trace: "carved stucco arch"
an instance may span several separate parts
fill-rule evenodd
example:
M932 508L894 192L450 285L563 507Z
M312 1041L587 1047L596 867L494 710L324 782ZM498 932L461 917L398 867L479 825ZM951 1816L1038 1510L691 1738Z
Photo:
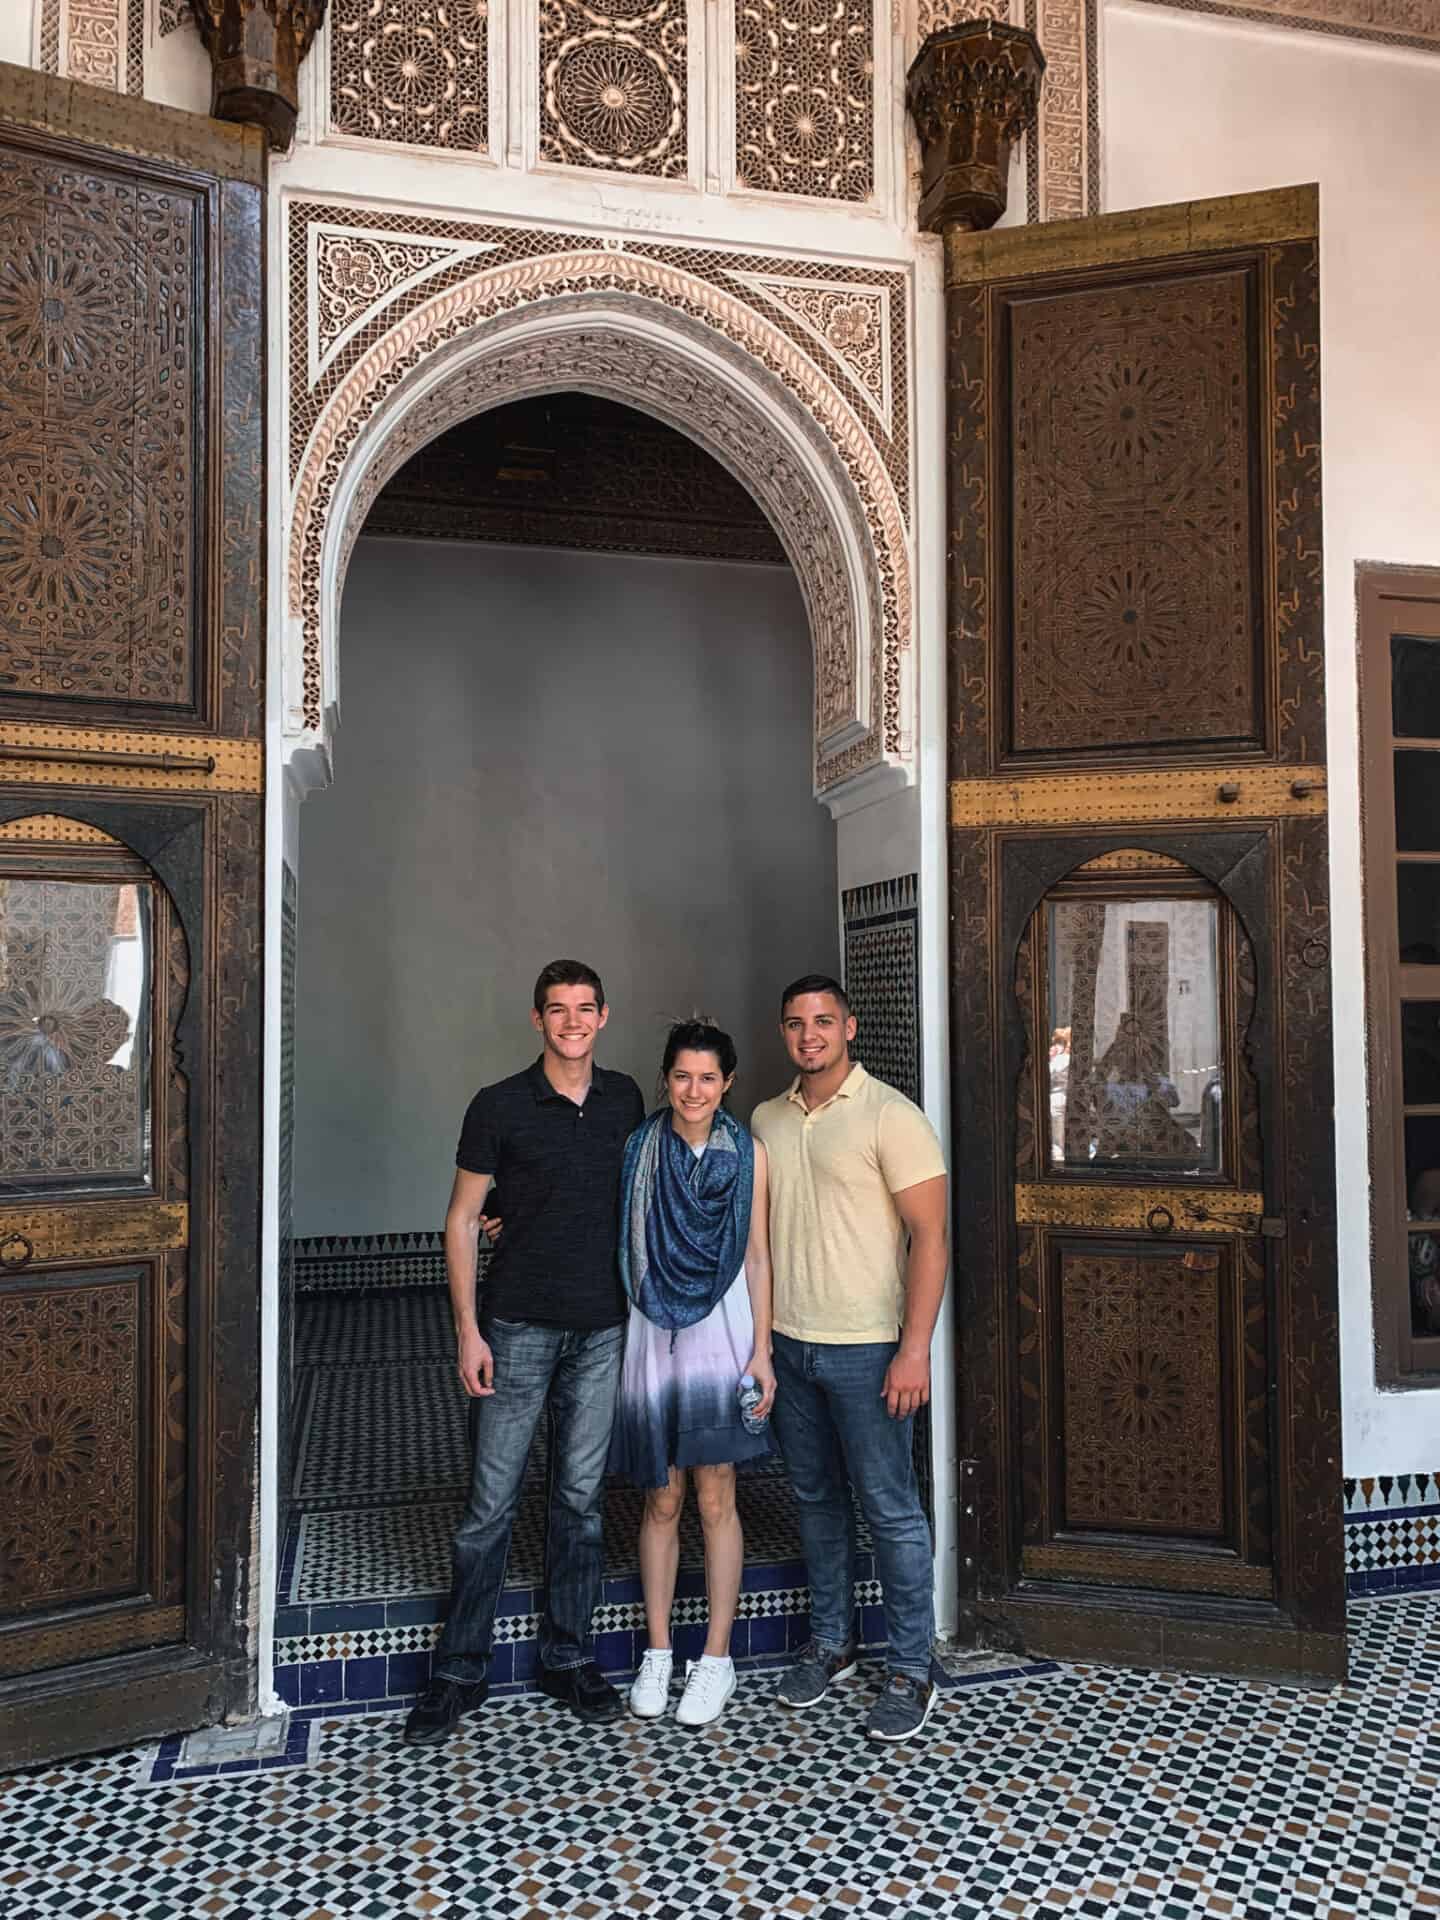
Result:
M433 299L381 337L347 374L315 424L295 479L287 541L287 707L289 731L315 741L336 691L339 600L353 543L381 486L418 448L460 421L492 406L544 392L579 388L638 407L700 443L752 492L771 520L797 574L810 622L815 660L815 785L826 795L858 775L905 777L910 584L908 541L893 489L868 437L845 405L787 338L743 306L677 270L643 260L639 274L616 273L617 254L568 255L483 274ZM657 276L690 282L698 307L723 304L734 332L766 336L764 357L689 307L678 310L647 284ZM585 290L586 267L608 280L604 290Z

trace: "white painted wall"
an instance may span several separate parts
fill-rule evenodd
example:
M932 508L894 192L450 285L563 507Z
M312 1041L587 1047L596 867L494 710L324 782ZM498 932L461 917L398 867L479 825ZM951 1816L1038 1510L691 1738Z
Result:
M812 648L798 587L789 569L440 543L361 540L349 572L342 623L346 700L336 743L336 784L306 800L300 814L295 1231L300 1235L432 1228L443 1218L461 1115L476 1086L522 1068L539 1050L527 1016L535 973L548 959L573 954L600 969L613 1009L598 1058L632 1073L651 1096L668 1019L705 1008L734 1034L742 1058L734 1105L744 1115L790 1075L778 1034L778 990L799 972L838 969L834 823L811 795Z
M1335 991L1336 1108L1345 1472L1351 1476L1433 1468L1440 1456L1440 1390L1381 1392L1375 1385L1370 1279L1355 653L1355 567L1361 561L1440 564L1440 58L1110 0L1104 18L1104 180L1107 211L1318 180L1320 184L1326 613Z

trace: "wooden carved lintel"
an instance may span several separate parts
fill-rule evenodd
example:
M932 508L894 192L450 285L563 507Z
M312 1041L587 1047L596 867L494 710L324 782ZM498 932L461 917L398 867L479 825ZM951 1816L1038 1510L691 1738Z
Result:
M1015 142L1035 123L1045 61L1034 33L986 19L961 23L929 36L909 71L906 98L922 144L922 175L918 222L924 232L975 231L991 227L1006 211L1011 150Z
M264 131L272 150L284 151L293 138L298 112L298 69L324 19L327 0L191 0L212 65L212 114L214 118L256 126Z

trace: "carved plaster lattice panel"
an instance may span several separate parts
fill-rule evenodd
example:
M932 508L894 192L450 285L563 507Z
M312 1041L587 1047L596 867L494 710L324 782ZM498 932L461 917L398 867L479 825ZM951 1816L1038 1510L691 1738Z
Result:
M748 484L781 534L797 574L810 619L816 664L815 725L820 739L842 726L854 703L855 635L848 613L844 556L825 507L801 465L756 409L737 406L733 392L720 381L688 367L679 373L663 348L597 326L585 336L587 387L614 397L641 398L648 413L697 438ZM574 343L566 335L527 341L477 368L468 365L417 403L368 471L353 500L344 531L341 572L385 482L442 430L473 412L489 387L505 395L545 391L574 378Z
M852 202L868 201L874 189L874 40L877 13L871 0L736 0L735 166L737 185L749 189Z
M157 38L165 38L194 21L190 0L157 0L156 27Z
M1023 0L1024 26L1036 33L1047 63L1040 99L1038 133L1027 140L1027 218L1032 222L1080 217L1101 212L1099 165L1099 0Z
M1022 10L1018 0L918 0L915 52L930 35L965 22L992 20L1006 24L1024 24L1016 15Z
M729 278L790 317L817 346L864 395L887 436L893 434L891 303L884 288L849 286L818 278L736 273Z
M357 437L396 386L491 322L545 303L588 296L652 308L668 327L687 324L735 360L747 380L765 378L827 447L863 520L863 541L874 558L874 686L869 733L824 758L822 780L832 785L883 755L908 752L910 719L900 696L911 627L911 581L908 531L909 459L905 276L826 262L827 282L884 293L890 308L890 387L894 432L886 438L859 383L824 354L796 315L734 283L737 272L817 279L814 263L649 244L632 246L532 227L487 227L367 211L357 220L366 230L493 245L494 255L443 266L430 281L397 294L389 285L310 385L310 315L316 303L307 230L318 222L340 229L344 219L334 206L290 206L290 461L295 487L288 538L290 611L303 628L303 688L297 700L304 727L319 730L324 702L321 657L321 559L330 504ZM802 577L821 655L825 590L815 579L805 588L805 544L784 491L769 501L754 477L763 468L756 447L734 449L717 405L715 440L705 438L688 406L665 398L665 356L660 354L649 387L618 377L611 396L654 412L698 439L762 498ZM596 388L587 350L550 370L551 385ZM516 392L502 389L489 398L477 390L447 421L432 421L425 437ZM833 683L819 691L821 714L839 711Z
M490 0L333 0L330 9L330 126L334 132L386 143L463 152L484 151L488 144L488 27Z
M290 332L290 474L296 476L306 439L330 398L360 358L419 304L462 283L495 262L537 258L595 245L590 238L544 228L494 227L377 211L346 221L343 209L297 202L289 214ZM875 415L874 388L888 395L889 423L870 420L871 434L903 514L908 520L910 489L908 298L905 275L858 266L626 242L625 255L691 274L722 289L781 330L833 387L838 377L845 404L859 403ZM327 345L316 315L323 299L319 250L308 238L317 227L327 235L326 246L341 246L347 233L361 236L367 248L391 241L398 251L357 264L355 298L344 300L343 341L336 332ZM884 301L878 320L889 362L883 373L874 363L875 345L860 336L857 315L837 326L843 352L831 338L816 339L816 313L832 320L845 306L869 305L877 295ZM404 249L447 248L451 258L431 254L430 271L420 272L421 254ZM801 288L793 303L774 296L778 284Z
M108 90L139 97L144 89L145 0L42 0L40 15L39 62L41 70Z
M410 292L451 268L494 250L492 243L425 237L401 237L390 231L316 222L309 229L309 283L313 291L307 340L308 383L312 388L368 318L373 320Z
M539 74L540 158L547 162L655 178L684 178L688 168L687 57L687 0L653 0L645 4L607 8L582 4L577 0L539 0Z

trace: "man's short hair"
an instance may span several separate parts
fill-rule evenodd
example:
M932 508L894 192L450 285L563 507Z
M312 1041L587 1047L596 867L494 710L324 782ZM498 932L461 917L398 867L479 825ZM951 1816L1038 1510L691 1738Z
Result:
M851 1013L850 1003L844 987L831 976L816 973L802 976L791 983L782 993L780 1013L782 1020L790 1003L796 998L810 994L827 994L835 997L846 1017Z
M570 959L560 959L551 962L542 969L535 983L533 1004L536 1013L543 1013L551 989L558 986L588 986L594 990L597 1003L601 1008L607 1004L601 978L595 970L584 963Z

